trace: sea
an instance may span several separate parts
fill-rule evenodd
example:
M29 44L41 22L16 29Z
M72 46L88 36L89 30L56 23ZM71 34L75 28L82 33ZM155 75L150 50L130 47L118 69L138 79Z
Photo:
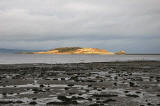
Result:
M44 54L7 54L1 53L0 56L0 64L19 64L41 63L55 64L72 63L80 63L97 62L109 62L126 61L145 61L149 60L154 61L160 61L160 55L62 55Z

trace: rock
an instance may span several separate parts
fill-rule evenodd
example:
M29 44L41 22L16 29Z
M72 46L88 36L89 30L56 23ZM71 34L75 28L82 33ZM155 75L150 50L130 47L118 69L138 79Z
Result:
M117 101L113 99L108 99L104 101L102 102L104 103L113 102Z
M13 101L0 101L0 104L8 104L13 103Z
M160 97L160 94L157 94L157 97Z
M124 51L120 51L115 53L115 54L119 55L123 55L127 53Z
M91 104L88 106L100 106L100 104L94 103L95 104Z
M135 83L131 82L129 82L130 87L135 87Z
M65 80L65 78L61 78L61 80Z
M57 98L62 101L66 103L64 104L77 104L79 103L75 100L71 98L67 98L66 96L58 96Z
M93 97L117 97L119 95L113 94L93 94Z
M71 89L68 87L63 88L66 90L67 90Z
M128 93L130 91L125 91L123 92Z
M68 86L72 87L73 86L75 85L73 84L68 84Z
M47 106L50 105L48 106L52 105L50 106L55 105L63 105L67 103L65 102L49 102L48 101Z
M40 84L40 86L41 88L46 87L42 84Z
M128 94L125 96L131 97L135 97L135 98L140 96L132 94Z
M10 104L19 103L17 104L22 103L24 102L19 100L17 101L0 101L0 104Z
M23 101L17 100L19 101L15 101L14 103L25 103Z
M33 105L37 104L37 102L33 101L28 104Z

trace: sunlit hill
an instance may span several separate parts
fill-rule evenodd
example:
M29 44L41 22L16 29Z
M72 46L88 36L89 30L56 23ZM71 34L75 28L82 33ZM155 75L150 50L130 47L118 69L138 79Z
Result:
M92 54L107 55L112 55L116 54L121 55L122 54L126 54L126 52L124 51L120 51L115 53L111 52L108 51L104 49L92 48L88 48L74 47L64 47L62 48L56 48L51 50L39 52L32 52L32 54Z

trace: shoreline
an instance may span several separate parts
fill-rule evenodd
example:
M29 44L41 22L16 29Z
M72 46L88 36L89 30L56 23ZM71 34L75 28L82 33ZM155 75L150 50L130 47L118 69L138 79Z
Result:
M0 65L27 65L38 64L42 64L55 65L61 65L65 64L63 65L68 64L86 64L99 63L124 63L137 62L160 62L160 60L126 60L122 61L110 61L102 62L104 61L100 62L78 62L64 63L52 63L54 64L50 63L13 63L15 64L11 63L12 64L8 63L10 64L6 63L2 64L0 62Z
M6 106L10 105L14 106L21 105L25 105L29 106L32 105L41 106L45 105L64 106L101 106L105 105L114 106L126 106L155 105L159 105L160 92L160 61L118 61L114 62L102 62L80 63L52 64L40 63L18 64L0 64L0 105Z

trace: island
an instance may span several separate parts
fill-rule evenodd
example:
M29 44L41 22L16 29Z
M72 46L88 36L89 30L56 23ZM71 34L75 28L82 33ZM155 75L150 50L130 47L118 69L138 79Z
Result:
M63 47L61 48L57 48L46 51L36 52L31 52L31 54L90 54L105 55L112 55L119 54L117 55L126 54L126 52L124 51L120 51L115 53L107 51L108 50L103 49L93 48L89 48L75 47Z

